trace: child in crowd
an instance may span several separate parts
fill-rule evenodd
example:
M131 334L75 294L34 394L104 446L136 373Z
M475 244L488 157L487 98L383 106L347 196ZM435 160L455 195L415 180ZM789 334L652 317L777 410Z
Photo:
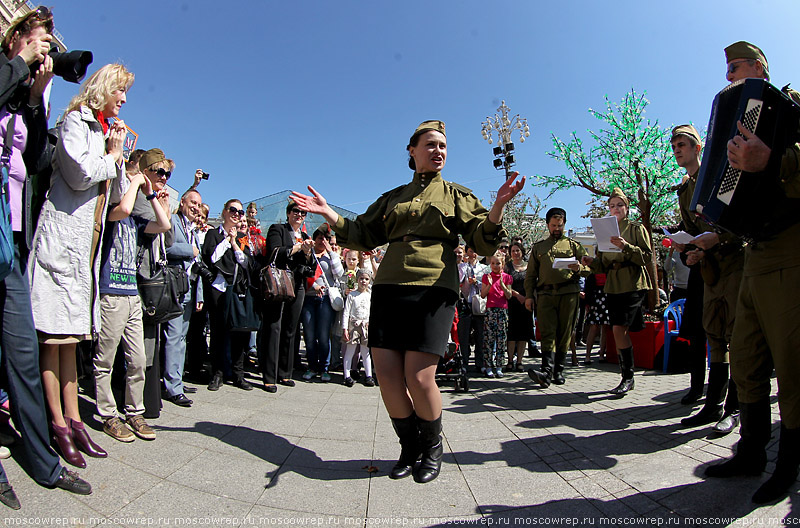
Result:
M350 374L353 359L357 347L360 347L360 355L366 375L364 385L370 387L375 385L373 377L370 350L367 345L371 295L368 289L372 278L370 272L360 269L357 273L357 289L351 291L347 297L343 312L342 321L344 349L344 384L348 387L354 386L354 381Z
M342 278L342 282L344 286L343 293L345 296L349 295L350 291L356 290L357 282L357 274L359 270L360 258L359 252L354 250L346 250L344 258L345 264L345 272Z
M508 300L512 295L512 277L503 271L504 261L504 255L499 252L490 257L489 263L491 272L482 277L481 297L486 298L486 311L484 323L484 342L485 366L483 371L487 377L503 377L502 366L506 356L506 344L508 321Z
M168 196L165 191L154 192L151 181L142 174L129 167L130 184L117 204L109 207L102 246L99 285L101 322L94 362L97 412L103 423L103 431L117 441L130 442L137 436L146 440L155 439L155 434L143 417L145 410L144 398L146 357L142 318L142 308L136 281L138 246L154 235L168 231L172 227L168 212ZM118 406L111 387L111 375L120 340L122 340L126 366L125 407L125 422L121 420L117 410ZM131 215L137 195L140 191L148 197L156 220L150 221L138 216ZM89 452L90 456L106 456Z

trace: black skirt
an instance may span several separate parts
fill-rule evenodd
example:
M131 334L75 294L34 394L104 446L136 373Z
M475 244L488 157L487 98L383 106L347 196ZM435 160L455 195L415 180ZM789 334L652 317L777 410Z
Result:
M369 325L369 347L373 347L402 351L419 351L444 356L455 313L457 294L449 289L440 287L393 285L374 285L372 290Z
M643 303L646 297L647 290L636 291L617 294L607 294L610 324L614 326L627 326L631 332L639 331L645 329L643 314Z

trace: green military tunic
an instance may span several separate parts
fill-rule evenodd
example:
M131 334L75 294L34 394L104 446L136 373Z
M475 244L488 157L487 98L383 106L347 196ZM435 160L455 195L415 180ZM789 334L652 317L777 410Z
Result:
M753 403L768 399L770 394L770 380L773 364L780 389L778 395L782 424L789 429L800 429L800 353L800 301L800 222L778 233L773 239L748 245L745 250L745 262L737 307L737 315L731 342L731 369L738 389L740 402ZM783 156L779 176L783 189L789 198L800 198L800 143L788 148ZM760 211L754 215L769 214L770 203L752 205ZM800 104L800 93L790 89L789 95ZM766 197L754 197L754 200L766 200Z
M705 285L703 297L703 325L709 344L711 362L729 362L728 345L731 339L735 320L737 299L744 265L744 243L732 233L719 233L720 244L706 251L701 263ZM688 233L697 236L705 232L713 232L714 228L701 219L690 207L691 200L696 184L697 172L686 181L686 188L679 191L679 207L684 226Z
M651 281L645 267L652 259L652 249L645 229L641 224L625 219L619 221L620 236L627 242L621 252L599 252L598 257L593 260L591 268L594 273L606 273L607 277L604 289L607 294L617 294L651 289Z
M579 262L587 253L580 243L567 237L555 238L551 236L534 244L531 250L525 281L526 298L537 299L536 306L537 326L541 334L542 362L542 370L550 375L561 373L577 318L578 300L580 290L579 277L590 274L590 269L582 265L579 272L568 269L556 269L552 267L556 258L568 258L573 257Z
M454 251L461 235L469 246L480 254L488 255L494 253L500 241L506 234L502 228L488 219L489 213L468 188L444 180L438 173L415 173L411 182L386 192L362 214L353 221L340 216L334 227L339 245L357 250L371 250L388 242L388 247L375 278L375 284L434 286L445 287L458 294L458 270Z

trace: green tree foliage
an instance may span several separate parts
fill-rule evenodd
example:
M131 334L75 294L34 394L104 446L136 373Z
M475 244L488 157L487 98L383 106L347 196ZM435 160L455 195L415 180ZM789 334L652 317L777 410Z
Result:
M604 112L589 109L590 113L602 123L599 131L587 131L594 145L586 149L581 138L573 131L568 142L552 135L554 150L547 153L551 157L564 163L569 172L559 175L537 175L534 185L548 188L551 195L558 191L578 186L587 189L597 198L609 197L615 187L621 188L629 198L631 205L630 217L641 222L652 237L652 225L663 225L673 216L675 207L675 186L681 182L681 170L675 162L670 145L670 130L661 128L656 121L652 123L643 116L649 103L644 94L637 94L632 88L619 103L613 103L605 96L606 108ZM647 269L655 279L655 262Z

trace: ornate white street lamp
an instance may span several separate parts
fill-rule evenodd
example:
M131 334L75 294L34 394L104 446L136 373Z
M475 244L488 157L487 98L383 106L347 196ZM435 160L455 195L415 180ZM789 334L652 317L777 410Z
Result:
M494 159L493 164L497 170L504 170L507 179L510 175L510 169L515 163L514 154L514 145L511 139L511 135L514 130L519 130L521 143L524 143L526 137L530 136L530 130L526 118L521 118L519 114L509 118L510 110L502 100L501 106L496 110L500 113L487 118L482 124L482 136L490 145L494 141L492 136L496 131L499 145L493 148Z

